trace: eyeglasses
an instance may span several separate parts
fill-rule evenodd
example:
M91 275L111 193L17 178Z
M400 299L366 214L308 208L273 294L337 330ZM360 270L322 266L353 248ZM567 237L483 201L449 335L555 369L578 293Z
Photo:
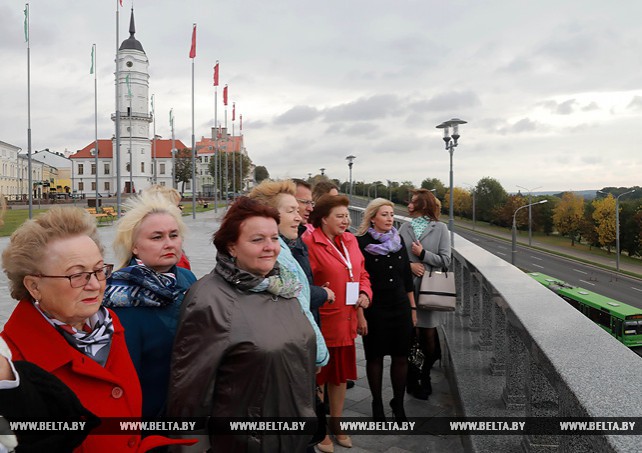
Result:
M81 272L70 275L57 276L38 274L34 275L41 278L64 278L68 279L72 288L80 288L86 286L90 280L92 275L94 275L98 281L103 281L110 277L112 273L114 265L112 264L106 264L100 269L90 272Z
M315 202L311 200L299 199L298 197L296 200L301 203L305 204L306 205L310 205L308 206L313 207L315 206Z

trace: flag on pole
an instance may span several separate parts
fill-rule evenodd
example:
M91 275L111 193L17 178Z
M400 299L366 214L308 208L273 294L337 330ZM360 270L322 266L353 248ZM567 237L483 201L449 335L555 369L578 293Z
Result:
M232 115L232 121L235 121L235 102L233 102Z
M122 8L123 4L122 0L119 0L120 5Z
M29 29L28 25L29 21L29 3L25 4L24 15L25 15L24 22L24 28L25 42L29 42Z
M191 47L190 51L189 58L195 58L196 56L196 24L193 24L193 31L192 36Z
M214 86L218 86L219 84L219 63L217 59L216 65L214 67L213 84Z
M154 94L152 94L151 99L151 107L152 115L154 115Z
M226 84L223 91L223 102L226 107L228 104L228 85Z
M128 90L128 96L130 97L132 96L131 87L130 78L130 74L127 74L126 77L126 83Z
M242 132L243 128L243 118L241 113L240 115L240 129Z
M91 58L91 63L90 74L94 74L94 70L95 54L95 45L96 44L92 45Z
M173 113L173 109L170 109L169 116L170 127L173 129L174 123Z

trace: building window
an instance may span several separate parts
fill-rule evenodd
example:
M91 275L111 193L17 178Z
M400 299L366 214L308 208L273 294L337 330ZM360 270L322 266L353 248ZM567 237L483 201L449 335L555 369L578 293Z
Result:
M91 189L92 191L96 191L96 183L95 181L91 183Z
M166 164L162 163L160 165L160 174L165 174L165 165Z
M82 164L78 164L78 175L80 175L84 174L84 165Z
M96 164L91 164L91 175L95 175L96 173Z
M105 175L109 175L110 173L110 167L109 163L105 163L104 166L104 173Z
M166 187L165 181L161 181L160 184L160 185L164 187L165 185Z
M144 173L145 171L145 163L143 162L141 162L141 172Z
M144 155L145 153L145 152L144 148L141 148L141 155Z
M108 181L106 182L104 182L104 190L109 192L110 190L110 182Z
M84 189L84 182L79 182L78 185L78 190L83 191Z

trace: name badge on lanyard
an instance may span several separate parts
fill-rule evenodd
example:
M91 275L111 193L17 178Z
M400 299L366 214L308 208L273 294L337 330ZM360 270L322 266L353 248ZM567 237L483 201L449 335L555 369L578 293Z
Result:
M356 305L358 300L359 294L359 282L354 282L353 266L352 265L349 253L342 240L340 241L343 247L344 252L345 256L338 250L334 243L328 239L329 242L337 252L345 264L349 273L350 280L346 284L346 305Z

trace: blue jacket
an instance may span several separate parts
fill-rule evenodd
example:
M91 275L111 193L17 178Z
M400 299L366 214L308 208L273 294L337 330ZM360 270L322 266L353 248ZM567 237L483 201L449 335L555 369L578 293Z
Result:
M177 279L177 287L182 290L179 298L173 303L163 307L112 307L125 329L125 340L133 363L139 377L143 398L143 417L156 417L164 414L168 390L171 356L174 339L177 329L177 324L180 318L181 304L186 291L196 280L195 275L189 270L174 266L169 272L174 273Z

